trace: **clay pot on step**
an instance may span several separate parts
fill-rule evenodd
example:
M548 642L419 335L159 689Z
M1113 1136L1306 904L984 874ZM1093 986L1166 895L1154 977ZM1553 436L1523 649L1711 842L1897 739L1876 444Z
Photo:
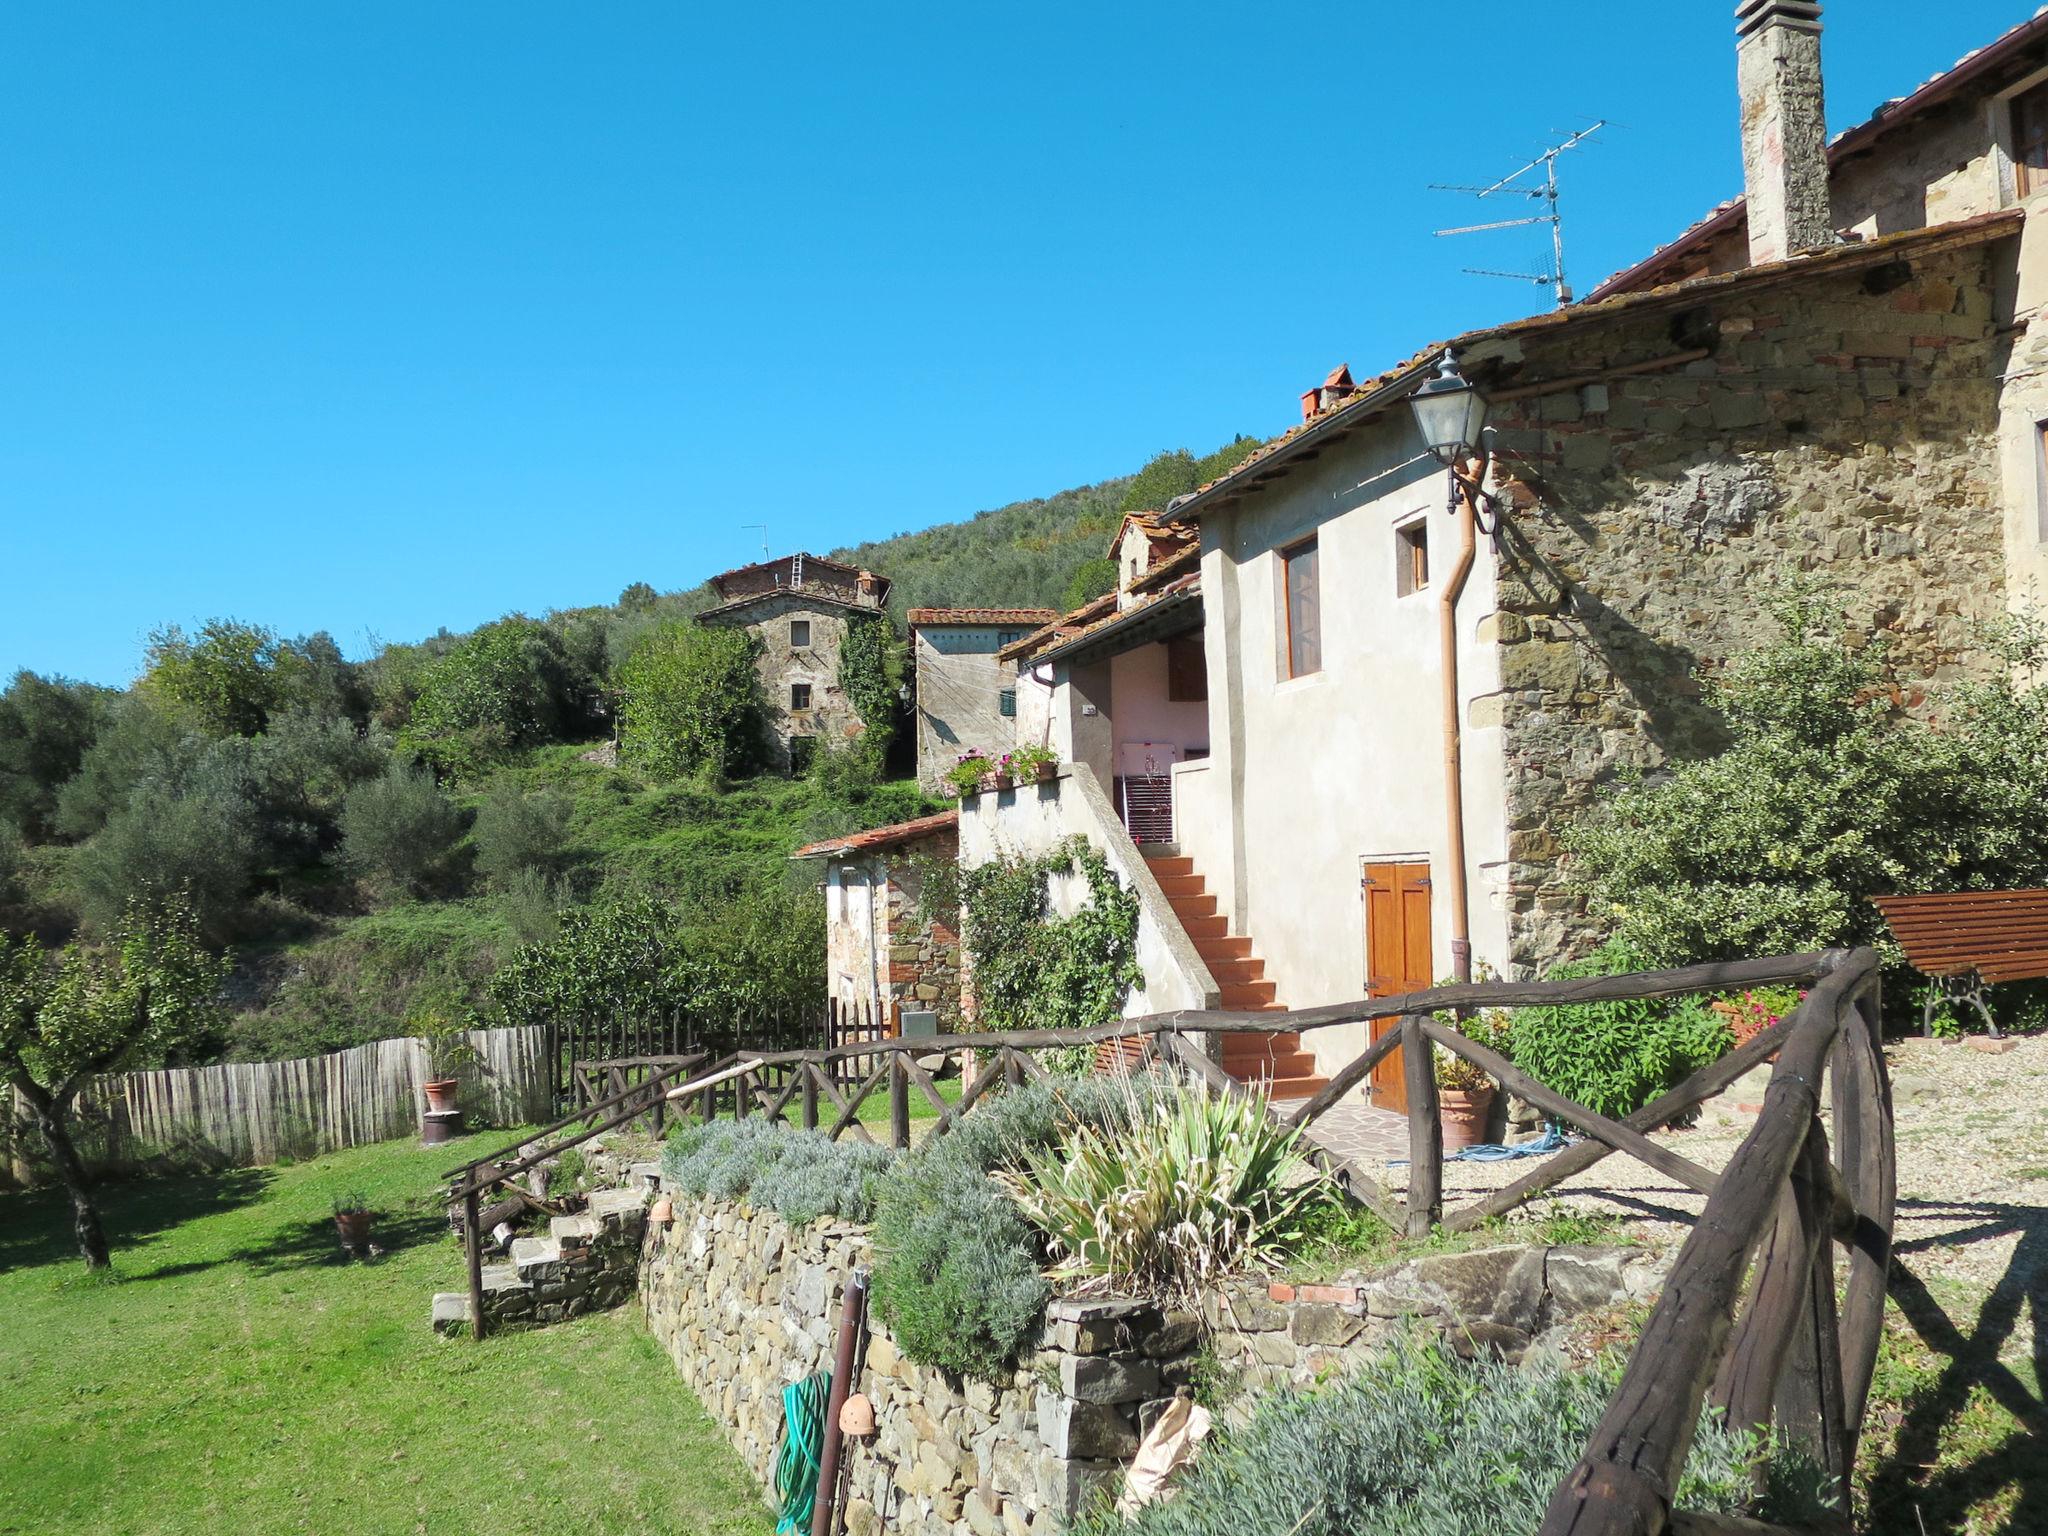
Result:
M450 1077L423 1082L423 1087L429 1114L446 1113L455 1110L459 1084L457 1079Z
M1447 1153L1481 1143L1485 1138L1486 1125L1496 1090L1491 1085L1473 1090L1440 1089L1438 1097L1443 1149Z

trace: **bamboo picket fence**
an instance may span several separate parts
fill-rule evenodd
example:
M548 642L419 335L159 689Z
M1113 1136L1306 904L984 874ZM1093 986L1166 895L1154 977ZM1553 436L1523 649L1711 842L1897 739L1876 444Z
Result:
M389 1039L315 1057L111 1074L95 1079L80 1096L76 1123L79 1148L91 1172L116 1172L163 1166L218 1168L259 1166L416 1134L428 1065L424 1043L415 1039ZM552 1115L545 1032L537 1027L472 1030L467 1038L479 1055L478 1065L461 1069L462 1103L473 1125L532 1125ZM0 1168L17 1185L36 1182L42 1160L40 1141L24 1105L10 1088L6 1100L13 1112L0 1132L5 1142Z

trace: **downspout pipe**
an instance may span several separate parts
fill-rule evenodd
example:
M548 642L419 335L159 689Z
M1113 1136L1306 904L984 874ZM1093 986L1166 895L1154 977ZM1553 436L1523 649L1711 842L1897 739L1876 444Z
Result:
M1477 529L1477 497L1487 466L1484 457L1475 457L1466 471L1453 464L1450 473L1459 540L1457 555L1439 600L1440 670L1442 685L1442 724L1451 955L1454 981L1464 985L1472 980L1470 920L1462 781L1462 734L1458 656L1457 605L1476 559Z

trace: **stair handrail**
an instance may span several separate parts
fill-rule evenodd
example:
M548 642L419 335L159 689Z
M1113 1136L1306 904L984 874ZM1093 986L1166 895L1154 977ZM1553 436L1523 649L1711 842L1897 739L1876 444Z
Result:
M674 1077L701 1067L708 1052L684 1057L616 1094L530 1134L494 1155L472 1161L442 1176L461 1182L450 1194L463 1203L463 1235L473 1338L480 1341L486 1333L482 1280L481 1196L540 1164L646 1113L651 1106L665 1103L666 1085ZM540 1145L580 1120L587 1120L608 1108L614 1112L564 1140ZM508 1163L503 1160L523 1148L530 1149Z

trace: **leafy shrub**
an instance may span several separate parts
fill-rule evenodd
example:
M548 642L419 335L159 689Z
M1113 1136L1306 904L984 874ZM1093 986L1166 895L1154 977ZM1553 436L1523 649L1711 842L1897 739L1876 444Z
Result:
M1727 1020L1693 997L1677 999L1574 1004L1515 1010L1509 1026L1509 1052L1515 1064L1561 1094L1610 1119L1623 1118L1726 1052L1735 1041ZM1640 957L1612 941L1586 961L1556 968L1551 979L1617 974L1646 968Z
M59 789L75 775L100 726L109 691L21 670L0 695L0 823L10 823L28 839L42 841L54 830Z
M457 773L472 773L506 748L560 739L578 723L571 694L570 680L560 638L546 626L518 615L482 627L431 664L421 680L401 742L426 757Z
M907 1357L963 1375L998 1379L1036 1327L1051 1290L1041 1272L1042 1240L990 1173L1019 1165L1033 1149L1048 1147L1073 1126L1104 1128L1125 1124L1149 1103L1152 1085L1143 1079L1129 1088L1096 1077L1006 1088L984 1099L947 1134L906 1155L877 1193L873 1302Z
M152 778L137 786L127 803L73 859L72 878L81 911L92 926L110 932L132 904L182 891L205 938L217 943L232 935L242 923L251 878L261 846L255 813L239 782L225 775L201 777L181 785L169 777Z
M1253 1531L1328 1536L1371 1530L1377 1536L1488 1536L1535 1529L1559 1480L1575 1465L1619 1378L1614 1361L1593 1370L1517 1368L1494 1362L1462 1364L1432 1345L1401 1342L1367 1360L1357 1371L1312 1391L1268 1395L1241 1430L1218 1433L1170 1500L1146 1506L1130 1524L1107 1508L1089 1511L1070 1528L1075 1536L1239 1536ZM1763 1461L1768 1479L1764 1518L1791 1523L1811 1519L1819 1510L1820 1475L1808 1463L1703 1415L1676 1498L1681 1508L1720 1513L1744 1512L1750 1500L1753 1470Z
M752 1204L774 1210L791 1223L802 1224L830 1215L864 1223L874 1214L874 1187L897 1159L893 1150L854 1142L833 1142L823 1132L794 1130L752 1118L682 1128L671 1135L661 1157L664 1175L691 1195L724 1200L748 1199Z
M430 773L412 764L394 761L380 777L361 784L348 793L340 816L343 864L367 880L391 892L420 894L446 878L452 856L463 832L461 812L437 787Z
M961 883L980 1023L989 1030L1085 1029L1121 1018L1125 998L1144 983L1136 958L1138 903L1098 850L1077 837L1051 855L1034 859L999 858L963 872ZM1050 880L1078 874L1086 883L1090 899L1067 917L1051 914Z
M1781 591L1774 605L1783 638L1732 661L1709 695L1724 715L1731 743L1718 756L1678 766L1660 780L1632 782L1566 830L1565 840L1593 912L1612 921L1617 935L1657 965L1867 943L1896 954L1870 896L1891 893L2048 885L2048 797L2039 792L2048 760L2048 632L2037 615L2013 615L1987 631L1983 682L1942 689L1945 718L1935 723L1896 714L1879 644L1852 651L1836 634L1841 616L1808 588Z
M151 634L140 689L182 725L210 736L252 735L264 728L270 712L284 698L287 674L300 662L296 654L268 629L230 619L212 619L191 637L174 624Z
M906 1356L963 1376L999 1379L1037 1325L1051 1289L1040 1271L1037 1236L1002 1189L985 1173L958 1159L912 1157L887 1184L877 1204L875 1234L878 1259L872 1279L872 1300Z
M761 708L759 678L754 666L761 642L743 629L701 626L685 621L663 625L639 644L617 673L617 686L623 697L621 739L623 755L649 773L672 778L700 775L723 777L738 774L755 761L759 747Z
M1138 1290L1185 1297L1224 1274L1273 1263L1301 1239L1303 1210L1324 1191L1296 1149L1302 1133L1269 1119L1263 1094L1220 1097L1184 1084L1155 1095L1141 1108L1134 1091L1128 1114L1109 1131L1079 1124L1068 1130L1055 1150L1026 1149L1023 1170L1001 1176L1025 1215L1049 1235L1054 1256L1070 1271Z
M491 997L506 1023L519 1024L604 1018L641 1019L688 1013L700 1028L738 1029L765 1014L812 1015L822 1002L824 907L816 892L763 887L699 904L683 904L649 893L608 897L585 908L563 911L555 938L519 949L491 981Z
M502 782L494 785L479 807L471 833L476 869L497 888L509 888L521 875L532 872L545 876L558 871L564 859L566 837L572 806L566 797L547 791L524 793L514 784Z
M131 694L112 701L92 745L83 753L78 772L63 784L57 795L54 823L57 832L76 841L91 837L128 803L131 794L162 754L178 746L181 734L176 725L146 700Z

